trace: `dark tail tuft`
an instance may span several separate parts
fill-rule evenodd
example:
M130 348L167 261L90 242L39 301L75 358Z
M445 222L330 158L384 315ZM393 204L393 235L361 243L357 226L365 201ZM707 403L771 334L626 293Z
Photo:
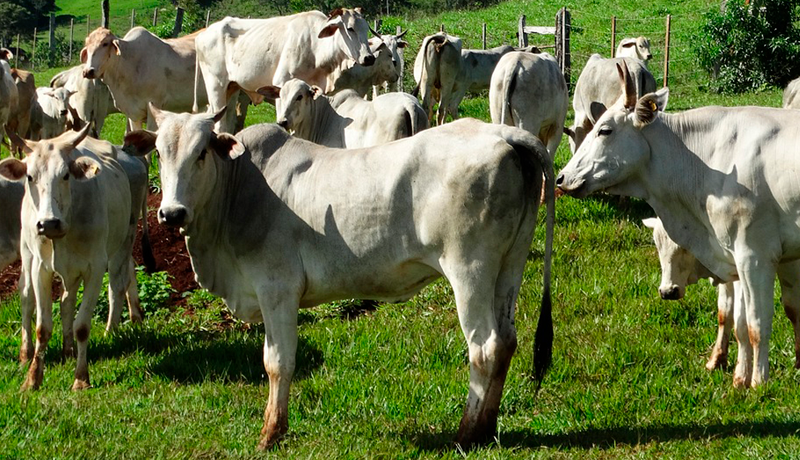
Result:
M156 262L149 239L149 236L146 228L143 228L141 240L142 255L145 267L146 272L149 274L155 273L157 269Z
M536 391L538 392L544 377L552 361L553 330L552 311L551 296L549 286L547 286L543 294L541 310L534 341L533 376L536 383Z

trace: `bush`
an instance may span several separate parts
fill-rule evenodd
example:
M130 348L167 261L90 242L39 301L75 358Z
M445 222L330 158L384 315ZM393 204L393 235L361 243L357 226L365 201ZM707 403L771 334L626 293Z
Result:
M711 12L706 15L706 23L701 28L695 51L703 68L713 75L712 88L719 92L741 93L746 91L763 89L768 86L784 87L790 80L800 75L800 32L794 25L800 18L798 11L799 0L767 0L756 2L758 6L745 5L740 0L727 2L724 12Z
M69 39L57 33L55 35L55 46L52 52L47 39L37 40L33 62L37 70L45 68L59 67L69 63ZM75 41L73 44L73 59L77 59L83 46L81 42Z

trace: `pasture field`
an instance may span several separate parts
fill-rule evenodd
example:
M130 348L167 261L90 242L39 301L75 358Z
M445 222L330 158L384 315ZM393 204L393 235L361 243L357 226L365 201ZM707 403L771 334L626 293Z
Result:
M729 370L709 372L703 367L717 333L716 290L705 281L688 289L684 301L661 301L658 295L659 265L650 233L640 222L654 213L644 202L598 195L582 201L567 197L557 200L553 268L554 362L537 396L530 376L534 333L541 299L544 226L536 230L517 307L518 349L510 369L501 408L496 442L466 453L452 445L469 385L467 355L449 285L444 280L434 283L409 302L362 311L358 302L336 302L300 312L297 370L291 392L289 434L277 451L255 452L269 385L262 364L263 328L233 320L220 300L202 290L185 294L186 306L147 310L145 323L104 335L102 317L94 320L89 351L91 390L70 393L75 360L60 361L60 324L57 316L43 386L38 392L19 393L26 370L17 363L20 341L19 299L15 296L0 303L0 458L108 459L339 458L523 459L534 458L800 458L800 371L794 370L793 334L776 298L776 319L770 349L771 380L759 388L742 392L731 387L736 345L732 346ZM673 92L668 111L704 105L780 105L780 90L724 97L702 91L702 82L692 80ZM514 18L522 11L549 16L540 5L525 1L504 3L487 10L414 19L415 29L428 30L444 20L478 24L487 18ZM487 98L474 96L462 103L462 114L488 120ZM105 125L103 137L119 144L124 133L122 116L114 114ZM625 2L581 2L583 9L632 12ZM706 7L708 2L676 1L651 8L677 12ZM251 110L247 124L274 120L274 111L266 104ZM569 151L565 140L556 155L557 169L567 163ZM59 69L42 72L42 83Z

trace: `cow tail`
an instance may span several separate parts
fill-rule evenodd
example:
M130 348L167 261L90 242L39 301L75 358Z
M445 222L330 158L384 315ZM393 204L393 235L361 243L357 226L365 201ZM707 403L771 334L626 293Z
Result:
M196 53L195 77L194 82L194 97L192 109L192 113L199 113L199 105L198 103L199 97L198 93L199 89L200 72L199 63L199 53Z
M503 87L504 91L503 100L500 116L500 124L503 125L507 124L506 120L511 119L512 123L509 124L513 126L516 124L513 121L511 105L511 98L516 85L516 79L519 62L516 62L511 71L504 76Z
M142 255L145 267L146 273L154 273L156 270L156 263L149 237L149 232L147 208L147 200L148 192L146 189L142 203L142 232L141 241Z

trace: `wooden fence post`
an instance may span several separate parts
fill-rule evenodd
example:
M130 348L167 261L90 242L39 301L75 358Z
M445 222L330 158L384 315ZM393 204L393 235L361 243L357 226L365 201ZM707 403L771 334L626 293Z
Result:
M482 25L482 47L485 51L487 48L487 24L484 22Z
M130 29L134 28L135 26L135 9L132 9L131 11L130 24Z
M158 13L158 7L156 7L155 9L154 7L153 18L153 24L152 22L153 27L156 27L157 25Z
M173 38L177 38L182 29L182 25L184 13L184 9L182 7L178 7L177 9L174 27L173 29L172 36Z
M205 27L207 28L209 24L210 16L210 9L208 9L207 12L205 22Z
M613 58L615 57L616 49L616 16L612 16L611 29L611 57Z
M665 46L664 65L664 69L663 86L667 88L668 82L669 63L670 43L671 21L671 15L668 14L666 20L666 29Z
M86 32L87 38L91 31L90 26L91 23L90 18L90 17L91 16L87 15L87 34Z
M518 47L523 48L528 46L528 37L525 31L526 21L526 16L521 14L518 24L518 30L517 34L518 38Z
M69 49L69 53L68 58L70 63L72 62L73 54L74 31L74 18L70 18L70 28Z
M51 56L55 54L55 49L56 45L55 38L55 14L50 12L49 21L49 25L48 44Z
M441 24L440 28L440 32L444 33L445 32L445 28L444 24Z
M401 92L404 91L403 76L404 78L404 48L398 47L398 52L400 59L400 70L398 79L397 84L397 91ZM402 32L401 26L396 26L396 35L400 35Z
M101 23L103 28L109 29L110 27L109 0L101 0L102 17L102 21Z
M19 60L20 42L20 34L17 34L16 46L15 61L15 67L19 68L19 63L18 65Z
M571 73L570 33L571 29L570 12L563 6L556 15L556 35L555 33L556 58L560 65L561 70L568 88L570 89Z
M37 28L34 28L33 35L33 40L31 58L31 70L35 70L35 60L36 42Z

